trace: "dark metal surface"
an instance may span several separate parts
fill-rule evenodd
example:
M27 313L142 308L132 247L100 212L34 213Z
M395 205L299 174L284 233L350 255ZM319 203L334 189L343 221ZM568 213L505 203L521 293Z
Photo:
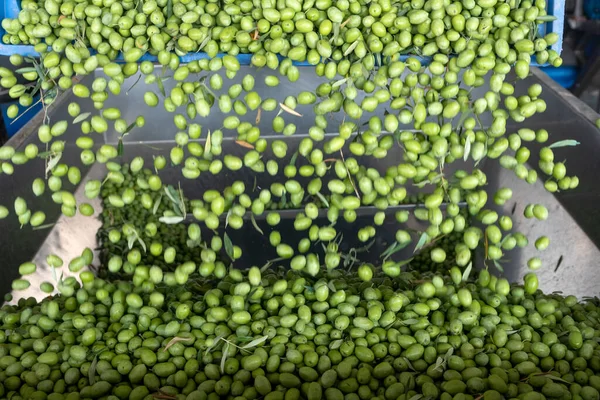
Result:
M540 255L545 265L538 273L541 288L546 291L561 290L565 293L586 296L597 295L600 291L600 252L595 244L600 243L599 212L596 205L600 195L600 186L595 172L600 170L600 161L596 155L600 147L600 135L593 122L599 116L568 92L552 82L546 75L534 69L532 77L518 85L517 92L525 92L529 83L540 82L545 90L543 96L549 106L544 114L534 116L523 124L509 127L509 132L523 125L533 129L546 128L550 133L550 142L566 139L575 139L582 143L579 147L555 150L557 159L567 158L568 175L578 175L581 183L578 189L553 196L544 191L541 181L532 186L516 178L512 172L498 167L493 159L479 165L488 177L488 191L491 195L501 186L513 187L514 197L503 209L510 215L515 206L514 221L515 229L530 235L530 245L522 251L511 251L501 263L510 281L519 280L527 271L526 260L536 253L532 242L539 236L546 235L551 239L551 246ZM8 218L0 222L0 242L2 246L2 267L0 271L0 293L10 292L10 281L17 277L17 268L20 263L34 259L38 266L38 273L30 279L33 286L24 294L42 297L37 290L40 281L53 281L52 271L43 265L47 254L55 254L67 261L80 254L84 247L96 248L96 232L100 225L98 221L78 216L72 218L60 217L60 207L52 202L48 193L39 198L32 197L31 180L44 174L44 160L36 160L16 169L13 176L0 175L0 203L9 207L16 196L23 196L33 210L43 209L48 216L47 222L57 221L56 225L46 230L33 230L29 227L19 228L16 218ZM143 93L149 88L141 82L128 91L107 101L106 107L120 107L124 118L131 122L139 113L146 115L146 127L133 130L125 139L124 162L140 154L150 163L152 154L161 153L167 156L175 130L172 122L173 114L166 113L161 105L151 112L142 102ZM165 182L183 181L186 195L192 198L200 196L206 188L223 187L239 178L252 183L254 176L223 172L217 179L209 173L203 173L198 180L186 183L173 168L160 174ZM314 88L318 78L305 71L297 84L285 83L276 89L259 86L269 72L252 70L257 82L256 91L283 101L284 95ZM287 121L297 123L297 134L289 138L291 148L309 128L313 120L310 107L300 107L299 111L304 114L303 118L285 115ZM531 202L545 204L551 212L548 221L541 223L522 217L524 207ZM41 121L33 121L19 134L8 143L20 149L31 142L38 143L36 131ZM71 127L63 137L72 147L65 151L64 163L79 165L79 151L72 144L79 133L79 127ZM209 129L219 129L222 119L221 113L215 112L209 118L196 120L204 127L204 138ZM89 179L98 179L105 173L104 166L98 165L84 171L83 183ZM66 113L66 105L71 99L63 98L51 120L71 119ZM103 136L92 134L98 144L118 142L118 133L110 131ZM371 159L372 166L384 173L386 166L400 161L394 154L381 163ZM261 131L264 136L270 136L269 125L274 113L262 114ZM250 246L262 239L249 223L244 229L252 230L245 243ZM396 228L391 219L382 231L381 238L392 236ZM541 145L529 143L532 150L531 166L537 166L537 152ZM241 154L246 150L231 141L223 145ZM82 111L94 111L91 104L83 102ZM136 80L131 77L123 87L128 89ZM257 112L249 112L246 119L254 121ZM77 191L78 201L84 194L81 184ZM356 226L347 228L354 237ZM563 259L559 268L554 271L559 259ZM259 185L267 185L266 181L258 181ZM343 116L333 116L339 122ZM96 211L99 212L99 203L95 203ZM92 79L86 78L85 83L90 84Z

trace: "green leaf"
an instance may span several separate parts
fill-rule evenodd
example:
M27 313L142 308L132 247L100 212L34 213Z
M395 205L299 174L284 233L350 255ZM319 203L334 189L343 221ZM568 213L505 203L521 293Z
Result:
M316 193L316 194L325 206L327 208L331 207L330 206L329 203L325 197L319 192Z
M408 326L416 324L420 322L418 319L408 319L401 321L403 325L407 325Z
M570 146L576 146L580 144L578 141L570 139L565 139L567 140L562 140L554 143L548 146L548 148L552 149L553 148L567 147Z
M173 14L173 0L167 0L167 19L170 19Z
M241 347L242 349L246 349L258 346L259 345L266 341L268 339L268 335L264 335L255 339Z
M94 384L95 383L96 365L97 367L98 358L96 354L89 368L88 374L89 382L90 386Z
M48 173L52 171L52 169L56 167L60 161L62 157L62 152L57 152L49 157L45 172L45 173L47 177Z
M224 233L224 244L226 253L232 261L233 259L234 261L234 251L232 242L230 238L227 233Z
M211 346L208 347L205 352L205 355L208 355L210 352L212 350L217 346L219 342L223 337L223 335L218 335L214 340Z
M299 152L297 150L293 155L290 160L289 165L295 165Z
M356 40L348 47L344 53L344 56L347 56L353 52L361 41L360 40Z
M254 227L260 234L264 236L264 232L261 230L259 226L258 226L253 213L251 213L251 221Z
M103 15L101 20L103 25L108 26L110 26L111 23L113 18L112 13L108 12Z
M466 162L470 154L471 146L471 141L467 139L465 142L464 153L463 160Z
M330 346L329 346L331 350L335 350L339 348L340 348L343 343L343 341L341 338L330 343Z
M166 224L176 224L182 222L184 219L184 217L180 216L164 216L159 218L159 221Z
M156 82L160 92L164 98L165 96L166 98L166 94L163 82L161 79L157 79Z
M204 154L209 154L209 153L211 149L211 132L209 129L207 137L205 144L204 150Z
M22 67L24 68L20 68L16 70L15 69L15 73L22 74L32 72L37 72L37 69L34 67Z
M462 277L462 281L465 282L469 279L469 276L471 272L472 268L472 262L470 262L466 269L464 271Z
M124 136L129 133L132 129L136 127L136 123L135 121L133 122L128 126L123 134L123 136Z
M48 224L40 225L36 227L33 227L32 230L40 230L49 228L54 226L56 224L54 223L50 223Z
M336 88L344 84L348 79L349 78L344 78L336 81L332 84L332 88Z
M83 121L88 118L91 114L90 112L86 112L80 114L74 119L72 123L75 124L76 124Z
M118 156L122 156L124 152L124 147L122 138L119 138L117 149L118 151Z
M493 260L495 266L499 271L503 273L504 272L504 268L502 266L498 261L499 260Z
M418 251L429 241L429 237L427 233L428 232L423 232L420 237L418 242L413 252L414 253Z
M222 356L220 364L221 372L223 374L225 373L224 369L227 358L230 345L229 341L228 343L227 341L222 352Z
M557 20L557 17L555 16L549 15L545 15L543 16L538 16L536 19L537 22L551 22Z
M147 250L145 242L138 236L137 240L140 245L143 249L143 250L145 254Z
M153 215L155 215L161 203L162 199L162 192L155 201L153 207L153 212L152 210Z

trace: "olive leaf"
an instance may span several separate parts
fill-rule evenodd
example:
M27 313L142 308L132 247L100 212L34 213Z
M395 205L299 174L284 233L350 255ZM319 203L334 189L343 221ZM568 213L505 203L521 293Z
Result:
M167 19L170 19L173 14L173 0L167 0Z
M462 277L462 281L466 282L469 278L470 272L471 274L472 266L472 262L470 262L466 269L464 271Z
M562 140L554 143L548 146L548 148L552 149L553 148L557 148L571 146L576 146L580 144L578 141L570 139L565 139L567 140Z
M204 154L209 154L209 152L211 148L211 132L209 129L208 133L207 138L205 143Z
M223 334L216 336L212 344L206 349L205 354L206 355L207 355L217 346L221 339L223 339Z
M227 233L224 233L224 245L226 253L232 261L233 259L234 261L234 250L232 242L230 238Z
M190 337L186 338L182 337L174 337L169 341L162 351L164 352L168 351L169 348L178 342L194 340Z
M420 250L429 240L429 234L428 236L427 232L423 232L420 237L418 242L413 252L414 253Z
M87 112L79 114L75 119L74 119L72 123L75 124L79 123L88 118L91 114L90 112Z
M184 217L180 216L163 216L159 218L159 221L166 224L176 224L182 222L184 219Z
M336 291L337 293L337 287L336 289L334 281L330 280L327 285L330 291L335 293Z
M162 199L162 192L157 198L154 203L153 208L153 212L152 210L153 215L155 215L161 203Z
M499 260L493 260L495 266L500 272L504 272L504 268L502 266L498 261Z
M255 339L241 347L241 349L247 349L258 346L259 345L266 341L268 339L268 335L264 335Z
M422 394L416 394L409 399L410 400L418 400L424 397L424 395Z
M331 341L330 348L332 350L336 350L336 349L340 348L343 343L343 340L341 339L339 339L332 342Z
M299 113L293 109L280 102L279 104L282 110L290 114L295 116L302 117L302 114Z
M36 227L33 227L32 230L40 230L49 228L55 225L55 223L50 223L48 224L40 225Z
M118 156L122 156L124 152L124 147L122 138L123 137L119 138L117 149L117 154Z
M136 127L136 123L135 121L133 122L128 126L123 134L123 136L125 136L130 132L131 132L132 129Z
M471 146L471 141L467 138L465 142L464 153L463 160L466 162L470 154Z
M251 221L254 227L260 234L264 236L264 232L260 228L257 223L256 221L253 213L250 214L251 220Z
M22 67L24 68L20 68L16 70L15 69L15 73L22 74L32 72L37 72L37 69L34 67Z
M336 88L344 84L348 79L349 78L344 78L339 80L338 80L333 83L332 85L332 89ZM354 42L357 43L359 42Z
M407 364L408 366L411 370L416 372L416 370L413 366L409 359L405 357L403 357L403 358Z
M241 140L236 140L235 143L245 148L252 149L256 148L251 144L245 141Z
M317 197L322 201L326 208L328 208L330 207L329 203L325 197L319 192L316 192Z
M349 46L343 54L345 55L343 56L347 56L353 52L361 41L357 40Z
M385 260L391 256L392 255L408 246L411 242L412 241L408 241L401 243L400 243L396 241L391 245L379 256ZM409 263L412 258L408 260Z
M157 79L156 82L160 92L164 98L165 96L166 98L166 94L163 82L161 79Z
M225 370L224 372L225 365L228 355L230 344L229 342L226 342L222 352L222 356L220 364L221 373L224 374Z
M93 360L89 368L88 375L89 380L89 384L92 385L96 382L95 381L96 368L98 360L98 356L96 355Z
M60 161L62 157L62 152L57 152L50 156L47 160L47 164L45 172L46 177L47 177L49 172L57 166Z

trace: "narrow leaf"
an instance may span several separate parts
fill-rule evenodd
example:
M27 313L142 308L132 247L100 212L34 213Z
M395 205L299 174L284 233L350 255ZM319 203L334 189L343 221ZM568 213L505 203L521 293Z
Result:
M132 122L126 129L123 135L124 136L129 133L132 129L136 127L136 122Z
M166 224L176 224L182 222L184 219L184 217L180 216L164 216L159 218L159 221Z
M290 114L293 115L300 117L302 117L302 114L301 114L289 107L282 103L279 103L281 109Z
M470 154L471 146L471 142L468 138L465 143L464 153L463 160L466 162Z
M130 235L128 238L128 248L130 251L133 247L133 245L137 239L137 235Z
M236 140L235 143L245 148L252 149L256 148L251 144L245 141L241 140Z
M493 260L495 266L499 271L503 273L504 272L504 268L502 266L498 261L499 260Z
M218 335L214 340L211 346L209 346L206 350L205 355L208 355L212 349L214 349L222 338L223 338L223 335Z
M147 250L145 242L138 236L137 240L140 245L143 249L143 250L145 254Z
M55 225L55 223L50 223L48 224L40 225L36 227L33 227L32 230L40 230L49 228Z
M421 235L419 240L413 252L413 253L418 251L419 250L429 241L429 237L427 233L428 232L423 232Z
M576 146L580 144L580 142L570 139L566 139L568 140L562 140L554 143L548 146L548 148L557 148L571 146Z
M357 40L349 46L344 53L344 56L347 56L353 52L356 48L360 42L361 41Z
M328 208L330 207L329 203L325 197L319 192L316 193L316 194L323 203L324 204L326 208Z
M257 125L260 124L262 112L262 108L259 108L257 112L257 116L256 117L255 122Z
M162 199L162 192L155 201L153 207L153 212L152 210L153 215L155 215L161 203Z
M22 67L24 68L20 68L14 71L17 72L15 73L22 74L32 72L37 72L37 69L34 67Z
M290 160L289 165L295 165L299 152L297 151L296 150Z
M327 285L330 291L334 293L337 292L337 289L336 289L334 281L329 281Z
M332 84L332 88L336 88L340 86L345 83L348 79L349 78L344 78L339 80L338 80Z
M264 233L260 227L258 226L253 213L251 213L251 221L254 227L260 234L264 236Z
M162 351L164 352L168 351L169 348L175 344L179 342L186 341L190 341L194 339L190 337L186 338L182 337L174 337L169 341Z
M258 346L259 345L266 341L268 339L268 335L264 335L255 339L241 347L242 349L246 349Z
M223 374L225 373L224 369L227 358L230 345L229 341L228 343L227 341L222 352L222 356L220 364L221 372Z
M166 95L166 94L163 82L161 79L157 79L156 82L160 92L164 98Z
M48 175L48 173L52 171L52 169L56 167L60 161L62 157L62 152L57 152L59 153L56 153L52 156L50 156L47 164L45 173Z
M418 400L424 397L423 394L417 394L413 396L408 400Z
M407 326L413 325L419 323L419 320L417 319L407 319L402 321L403 325L409 325Z
M471 261L463 273L462 280L466 282L469 278L470 272L471 274L472 267L472 263Z
M332 342L331 341L330 348L332 350L336 350L336 349L340 348L343 343L343 340L341 339L339 339Z
M124 152L124 147L122 138L119 138L117 149L118 153L118 156L122 156Z
M204 151L205 156L206 155L208 155L211 149L211 132L209 129L207 137L205 144Z
M83 121L88 118L91 114L90 112L86 112L80 114L74 119L72 123L75 124L76 124Z
M97 367L98 358L96 354L89 368L88 374L89 382L90 385L93 385L95 383L96 365Z
M173 0L167 0L167 19L170 19L173 14Z
M224 236L224 242L225 250L227 254L230 258L232 260L234 260L234 251L232 242L227 233L225 233Z

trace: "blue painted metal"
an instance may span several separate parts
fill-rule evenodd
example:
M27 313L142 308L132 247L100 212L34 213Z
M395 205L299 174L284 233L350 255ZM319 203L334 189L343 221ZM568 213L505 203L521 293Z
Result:
M8 137L10 138L15 134L39 112L41 111L43 107L40 101L38 104L39 95L34 97L33 102L34 105L27 107L20 106L17 102L0 104L0 109ZM14 119L9 118L7 115L7 109L13 104L19 105L18 117Z
M584 14L590 19L595 20L599 20L600 18L600 0L585 0L583 6Z
M559 41L550 47L560 54L562 50L562 46L564 26L565 6L565 0L547 0L547 6L548 14L556 17L556 21L547 22L539 25L539 32L542 36L555 31L559 36ZM0 42L0 55L6 55L19 54L25 56L38 57L38 53L34 51L33 46L29 45L7 45ZM0 7L0 20L7 18L17 18L20 10L19 4L21 0L2 0L2 4ZM199 52L193 53L180 57L182 63L188 62L201 59L210 58L206 53ZM241 65L250 65L251 54L240 54L237 57ZM139 61L146 60L155 62L158 58L149 54L145 54ZM429 63L430 57L418 57L423 64ZM309 66L309 62L295 62L294 64L300 66ZM540 65L535 62L535 57L532 57L532 65L536 66ZM0 36L4 35L4 30L0 25ZM399 59L404 60L411 56L403 55ZM120 54L116 61L123 61L122 57Z
M552 79L563 87L567 89L571 88L575 84L579 72L579 68L574 66L562 66L557 68L550 66L543 66L539 68L548 75Z

